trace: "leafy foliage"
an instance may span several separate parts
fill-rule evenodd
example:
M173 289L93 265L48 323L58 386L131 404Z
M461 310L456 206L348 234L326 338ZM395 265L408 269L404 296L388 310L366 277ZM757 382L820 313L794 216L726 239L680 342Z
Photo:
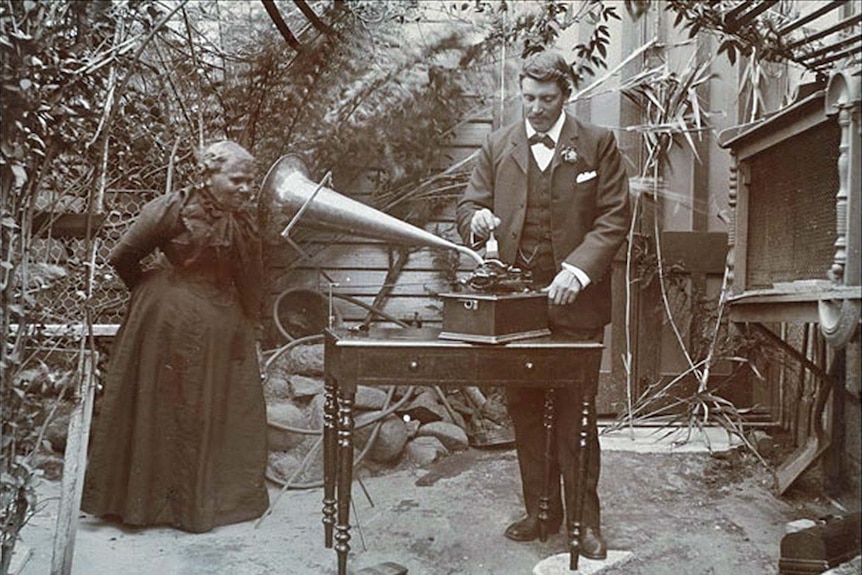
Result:
M471 10L480 14L490 14L492 21L490 31L476 50L481 50L488 54L496 54L503 45L520 46L521 57L525 57L555 46L563 30L576 24L585 23L591 27L590 37L584 42L579 42L570 48L576 56L572 64L572 74L575 87L579 88L601 68L607 68L607 49L610 44L610 32L607 23L612 19L620 19L614 3L601 0L589 0L577 3L553 0L542 0L535 9L522 9L518 2L503 2L492 3L480 0L475 0L473 4L467 2L453 3L451 11L462 13Z
M781 0L761 13L758 5L725 0L713 2L693 2L686 0L671 0L661 4L666 11L674 16L674 26L688 32L689 40L700 34L710 34L719 39L715 57L725 56L731 65L745 61L739 86L740 96L746 100L748 121L754 121L765 112L763 98L763 78L768 74L775 71L779 64L791 61L812 69L821 81L825 81L823 69L811 68L803 56L807 52L818 49L818 42L800 42L809 33L804 26L793 38L781 33L781 29L792 22L798 4L792 0ZM655 4L652 0L626 0L626 9L635 18L639 18ZM757 16L749 18L737 12L742 6L748 11L758 11Z
M5 573L19 531L34 509L35 454L43 448L40 429L48 423L41 408L44 399L32 389L34 366L45 366L44 344L58 345L33 337L42 324L58 321L52 300L37 297L57 282L73 277L82 279L77 293L87 309L92 288L92 258L78 259L61 250L45 250L41 235L51 235L54 218L37 217L55 212L68 212L86 215L85 251L91 255L95 247L92 217L99 207L99 193L108 185L155 185L159 178L135 176L155 172L151 166L128 169L136 162L157 156L158 142L143 135L140 127L159 129L147 115L153 109L114 111L119 84L141 70L134 52L151 34L160 15L153 2L42 2L30 1L0 3L0 96L3 120L0 129L0 325L4 338L0 352L0 417L2 421L2 444L0 448L0 491L3 569ZM119 117L118 130L112 130L112 119ZM82 316L71 320L86 324Z
M756 54L758 58L764 61L779 61L793 59L793 54L787 49L783 36L778 32L781 22L771 17L755 18L742 23L726 16L732 6L727 2L692 2L684 0L668 0L666 9L676 13L674 24L688 31L690 39L703 31L717 33L721 39L716 55L725 54L732 65L739 55L748 57Z
M732 66L740 56L755 58L761 62L798 61L797 55L788 47L795 41L790 39L781 33L781 27L791 20L787 17L791 11L792 1L782 0L775 8L771 8L753 18L737 17L735 13L744 3L733 0L722 0L706 2L700 2L688 0L668 0L662 3L664 10L674 14L674 26L688 31L689 38L693 38L703 32L716 35L720 41L716 54L718 56L725 55ZM625 0L626 11L636 19L648 11L651 5L656 4L653 0Z
M468 39L463 31L431 27L420 36L403 9L397 18L385 19L371 27L363 19L368 15L347 10L328 16L332 32L309 40L309 50L287 56L279 39L263 43L260 56L237 76L244 82L225 90L226 98L238 103L237 88L256 79L259 89L241 132L254 135L257 156L270 163L284 153L299 153L307 159L314 178L319 179L327 170L332 172L334 187L344 194L370 193L374 205L420 224L428 215L435 194L418 195L415 191L436 174L452 161L442 154L454 128L470 110L485 105L482 86L491 78L481 63L470 60ZM370 188L362 180L370 176Z
M699 133L707 128L708 112L701 106L698 89L716 76L710 71L711 59L699 60L695 52L682 70L678 71L671 69L666 62L643 70L622 83L620 93L641 109L644 123L626 128L640 133L646 155L643 163L642 176L661 177L661 170L670 168L670 151L678 142L678 138L684 139L693 155L697 158L697 149L694 141L693 134L699 137Z

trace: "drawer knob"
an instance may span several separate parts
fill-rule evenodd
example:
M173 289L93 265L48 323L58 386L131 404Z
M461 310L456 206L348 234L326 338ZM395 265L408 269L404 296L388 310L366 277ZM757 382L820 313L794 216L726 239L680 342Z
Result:
M533 362L531 361L527 361L524 363L524 367L526 371L533 371L534 367L535 367Z
M415 360L411 360L408 366L408 369L413 372L417 371L419 367L419 362Z

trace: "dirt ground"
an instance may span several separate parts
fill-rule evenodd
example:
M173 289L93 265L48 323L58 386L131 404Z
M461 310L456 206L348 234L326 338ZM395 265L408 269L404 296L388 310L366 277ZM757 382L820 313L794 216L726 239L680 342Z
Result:
M613 575L759 575L777 573L781 539L787 522L804 518L815 519L840 512L834 503L820 494L817 481L806 476L782 498L773 494L771 473L751 456L735 448L710 454L701 449L674 449L647 437L637 439L602 436L603 464L600 486L603 511L603 530L611 551L630 551L625 561L609 566L590 564L590 571ZM537 563L566 549L562 533L544 542L516 543L503 538L503 528L520 515L519 488L516 456L512 448L473 449L455 454L422 469L405 464L395 469L359 472L362 482L355 482L349 567L354 571L390 560L408 568L411 575L530 575ZM336 553L323 547L320 489L281 492L271 487L272 514L261 521L223 527L204 534L188 534L163 528L132 530L83 515L78 526L73 571L74 575L271 575L336 574ZM33 553L20 571L21 575L49 574L59 482L47 481L40 488L42 507L23 532L21 545Z

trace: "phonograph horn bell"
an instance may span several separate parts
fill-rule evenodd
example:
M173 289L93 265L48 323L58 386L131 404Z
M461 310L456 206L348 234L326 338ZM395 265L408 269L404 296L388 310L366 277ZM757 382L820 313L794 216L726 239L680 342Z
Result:
M345 233L355 236L382 240L397 244L452 249L467 255L479 265L483 264L483 258L475 251L465 246L456 244L341 194L328 187L329 173L318 185L307 177L307 168L301 157L295 154L289 154L282 157L273 164L265 178L262 187L263 193L272 195L279 209L292 220L281 234L287 236L292 228L302 219L303 225Z

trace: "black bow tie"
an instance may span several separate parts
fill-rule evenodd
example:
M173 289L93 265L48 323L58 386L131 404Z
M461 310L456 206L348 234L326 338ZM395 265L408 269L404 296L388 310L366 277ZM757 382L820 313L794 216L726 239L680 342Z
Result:
M550 149L555 149L555 143L553 139L547 134L542 134L536 133L529 137L529 142L530 146L541 143Z

